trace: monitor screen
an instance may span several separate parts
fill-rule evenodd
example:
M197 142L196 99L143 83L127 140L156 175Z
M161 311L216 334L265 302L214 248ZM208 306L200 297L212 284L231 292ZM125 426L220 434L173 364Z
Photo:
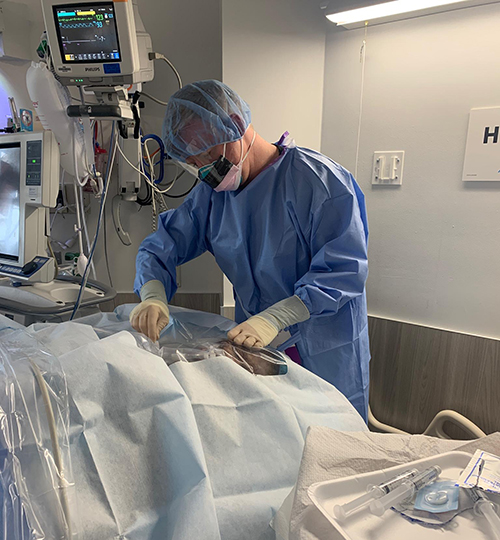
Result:
M0 143L0 259L11 260L9 261L19 262L20 220L20 175L21 153L21 146L18 141L17 143Z
M53 6L55 22L62 61L67 64L83 63L120 62L121 58L113 2L100 2L98 3L89 3L61 5Z

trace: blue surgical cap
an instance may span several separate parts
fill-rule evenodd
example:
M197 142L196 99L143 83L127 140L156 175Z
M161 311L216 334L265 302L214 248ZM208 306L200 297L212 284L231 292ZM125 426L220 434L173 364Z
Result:
M187 85L172 95L168 103L163 124L163 139L168 156L184 162L189 157L203 152L217 145L236 141L242 138L251 121L251 114L248 104L226 85L216 80L204 80Z

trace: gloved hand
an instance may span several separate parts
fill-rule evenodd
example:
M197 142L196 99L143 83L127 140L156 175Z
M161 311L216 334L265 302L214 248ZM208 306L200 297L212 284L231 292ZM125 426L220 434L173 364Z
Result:
M249 347L257 347L261 348L267 346L278 334L277 328L263 318L258 316L253 316L246 321L240 324L228 332L228 338L237 344Z
M244 345L248 347L265 347L271 343L276 337L280 331L292 325L309 319L310 315L309 310L298 296L292 296L275 304L266 310L257 315L251 317L228 332L227 336L231 340L240 345Z
M169 310L164 287L162 283L155 280L145 283L140 292L142 302L134 308L130 314L130 322L134 329L142 333L148 337L153 341L158 341L160 333L169 324Z
M142 302L135 307L130 314L130 322L134 329L144 334L154 342L158 341L160 333L169 324L169 310L167 305L160 301L152 299L149 299Z

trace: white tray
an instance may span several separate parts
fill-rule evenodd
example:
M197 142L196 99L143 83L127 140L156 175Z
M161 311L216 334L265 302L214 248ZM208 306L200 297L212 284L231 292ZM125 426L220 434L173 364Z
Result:
M315 505L336 529L328 540L342 539L349 540L426 540L450 538L462 538L468 540L491 540L493 536L485 519L475 516L472 510L464 512L453 520L455 527L448 529L431 529L409 521L390 509L381 517L374 516L366 508L348 517L344 523L339 523L334 516L333 509L336 504L343 504L366 492L367 484L379 484L404 471L415 466L421 470L437 464L443 469L439 480L458 480L460 474L469 462L473 455L463 452L455 451L423 459L387 469L341 479L313 484L308 490L309 497ZM500 496L496 494L487 494L491 501L500 504Z

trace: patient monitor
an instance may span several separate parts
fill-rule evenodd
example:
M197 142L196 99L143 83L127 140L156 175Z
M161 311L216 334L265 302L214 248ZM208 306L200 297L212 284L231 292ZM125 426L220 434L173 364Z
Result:
M154 76L152 60L150 56L152 49L151 38L145 30L138 12L137 0L106 1L84 0L77 2L66 2L59 0L42 0L42 7L54 68L60 82L65 85L126 85L151 81Z
M27 281L50 282L54 277L55 271L54 260L47 256L46 220L48 209L56 206L56 200L59 187L60 161L59 149L54 134L49 131L35 133L18 133L0 136L0 274L10 277L17 281Z

